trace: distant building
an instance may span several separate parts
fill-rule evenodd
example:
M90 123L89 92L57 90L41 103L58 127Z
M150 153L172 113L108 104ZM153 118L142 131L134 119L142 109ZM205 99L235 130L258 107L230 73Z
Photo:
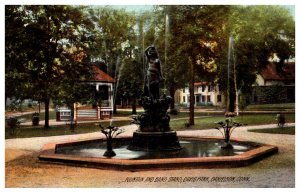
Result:
M196 82L194 85L194 90L195 106L212 105L217 106L221 106L223 98L220 92L218 85L213 84L208 82ZM190 104L189 100L190 96L189 89L190 88L186 87L185 88L177 90L175 94L175 102L176 104L180 104L185 106L189 106Z
M278 103L295 102L295 62L287 62L281 70L279 70L275 63L271 63L266 66L266 68L262 69L257 76L256 81L253 87L252 95L250 101L253 103Z
M256 82L255 85L258 86L263 86L282 85L295 86L295 63L293 62L288 62L290 63L286 63L284 69L283 67L282 72L279 72L277 68L275 63L271 63L266 66L257 76Z

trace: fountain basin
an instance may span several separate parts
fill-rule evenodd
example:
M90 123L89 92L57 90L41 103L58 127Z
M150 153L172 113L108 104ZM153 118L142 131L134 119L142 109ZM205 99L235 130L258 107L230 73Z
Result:
M234 139L230 140L234 148L232 151L226 151L219 148L223 142L221 138L203 137L180 136L178 137L183 149L170 152L149 152L128 150L126 147L132 139L132 137L124 137L114 139L114 150L117 155L112 158L107 158L102 156L105 150L105 139L93 139L45 144L39 156L39 161L44 161L78 166L122 170L136 170L159 169L201 168L216 168L239 167L249 165L266 157L278 152L278 148L274 146L241 140ZM201 150L202 145L209 144L208 152ZM188 147L192 147L193 149L187 148Z

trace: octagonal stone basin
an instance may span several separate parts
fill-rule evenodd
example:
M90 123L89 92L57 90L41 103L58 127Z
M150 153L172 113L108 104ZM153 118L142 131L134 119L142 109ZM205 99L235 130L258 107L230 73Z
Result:
M178 138L183 149L175 151L162 151L158 152L136 151L128 150L127 147L132 139L132 137L124 137L114 139L113 148L117 156L110 158L102 156L106 149L106 139L93 139L46 144L43 148L38 158L42 161L52 162L56 163L88 167L101 168L110 168L118 170L133 170L152 169L156 168L160 169L187 168L218 168L237 167L249 165L266 157L278 152L278 148L274 146L241 140L236 139L232 139L230 143L234 146L232 150L225 150L220 148L223 142L223 139L212 137L203 137L179 136Z

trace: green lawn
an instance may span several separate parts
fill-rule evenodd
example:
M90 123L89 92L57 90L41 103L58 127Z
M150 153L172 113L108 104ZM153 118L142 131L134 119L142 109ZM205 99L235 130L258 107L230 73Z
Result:
M257 114L253 115L245 115L233 118L234 121L249 125L253 125L272 124L276 124L276 114ZM214 123L220 121L224 121L225 117L223 116L210 116L212 117L195 118L195 125L188 128L189 130L192 129L207 129L216 127L218 125ZM176 120L171 120L170 125L172 129L177 130L184 130L186 129L186 125L188 122L188 118L184 119ZM285 114L286 120L286 122L295 122L295 114Z
M280 127L276 128L264 129L259 129L247 130L250 132L263 133L278 134L284 134L295 135L295 127L285 127L281 128Z
M195 125L193 126L187 127L188 119L188 113L180 113L179 115L171 116L170 127L175 130L182 130L205 129L214 128L218 126L215 122L224 121L225 117L218 115L209 115L201 113L196 113L194 117L202 117L200 118L195 118ZM17 130L16 134L12 135L9 133L9 129L5 126L5 138L14 138L35 137L48 136L63 135L74 134L74 133L70 131L69 127L65 125L60 126L53 126L49 129L44 129L43 126L34 127L32 126L21 126ZM233 120L241 123L251 125L272 124L276 124L276 114L252 114L250 115L244 115L234 118ZM99 131L99 127L93 124L78 124L78 125L75 131L75 134L86 133L92 132ZM286 122L295 122L295 114L285 114ZM130 121L114 121L113 126L122 126L130 124ZM109 120L101 121L103 126L109 126Z
M18 118L23 120L25 122L30 122L32 118L32 114L25 114L21 116L18 116ZM54 111L49 111L49 119L56 119L56 112ZM45 116L45 114L46 113L42 112L40 114L40 120L44 120Z
M281 104L266 104L252 105L248 105L245 110L262 110L260 111L266 110L270 110L279 111L289 109L295 109L295 103L283 103Z
M71 132L70 128L66 125L56 126L52 126L48 129L44 129L43 126L36 126L38 127L30 126L20 126L20 127L16 129L15 134L10 133L11 129L10 129L6 127L5 130L5 139L16 138L39 137L55 136L60 135L66 135L79 134L100 131L98 124L94 123L86 123L84 124L78 124L76 128L75 127L75 132ZM129 125L131 121L114 121L112 126L118 126L116 127L122 126ZM106 120L108 121L102 121L100 122L103 127L105 127L109 126L110 122L110 121Z

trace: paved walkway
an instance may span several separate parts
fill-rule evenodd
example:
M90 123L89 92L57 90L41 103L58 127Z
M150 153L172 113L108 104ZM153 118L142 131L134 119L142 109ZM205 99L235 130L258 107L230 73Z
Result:
M133 120L129 117L113 117L112 119L98 120L91 120L81 121L77 121L77 123L91 123L107 121L107 122L122 121L131 121ZM56 119L51 119L50 118L49 123L50 126L65 125L71 122L69 121L56 121ZM30 121L28 122L22 122L21 125L30 126L32 126L32 122ZM44 126L44 122L46 121L42 120L39 123L40 126Z
M5 140L6 154L6 187L101 187L120 187L124 188L141 187L153 187L157 188L164 187L261 187L295 187L295 135L283 135L248 132L247 129L254 129L273 128L277 125L260 125L258 126L246 126L235 129L233 133L233 137L264 143L275 145L279 147L279 153L247 167L223 169L184 169L145 171L133 172L109 170L94 169L42 163L38 161L37 156L43 145L50 142L55 142L93 138L103 136L100 132L81 134L60 136L11 139ZM220 136L220 132L211 128L206 130L177 131L179 135L212 136ZM136 125L124 126L125 133L120 135L130 135L137 129ZM150 177L154 177L161 181L146 182L145 180ZM225 177L232 177L241 181L232 182ZM164 178L170 179L174 176L174 181L164 182ZM189 178L189 181L183 182L179 182L180 176L182 179ZM202 181L199 177L207 178L211 181ZM294 123L288 123L287 126L294 126ZM144 181L137 181L142 179ZM198 177L197 181L194 181Z

